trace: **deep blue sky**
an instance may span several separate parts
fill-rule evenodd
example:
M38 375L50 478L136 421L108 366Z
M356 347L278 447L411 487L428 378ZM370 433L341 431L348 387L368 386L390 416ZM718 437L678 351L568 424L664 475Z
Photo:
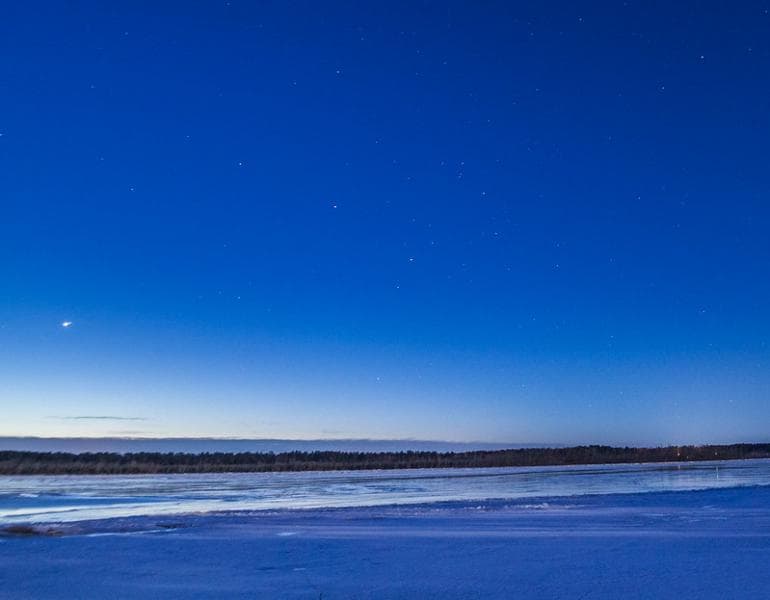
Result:
M501 2L433 3L231 2L202 3L15 3L4 7L0 33L0 435L90 435L405 438L531 442L680 443L770 439L770 23L769 2Z

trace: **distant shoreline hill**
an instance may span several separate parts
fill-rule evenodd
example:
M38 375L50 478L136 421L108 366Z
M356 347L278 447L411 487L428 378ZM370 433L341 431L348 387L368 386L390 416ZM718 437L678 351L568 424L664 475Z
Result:
M557 447L552 444L531 444L435 441L402 439L383 440L369 439L326 439L304 440L277 439L183 438L128 438L112 437L88 438L0 437L0 451L14 451L84 453L105 452L122 454L147 452L168 453L278 453L297 451L304 452L329 451L338 452L393 452L412 451L435 452L462 452L483 450L488 451L516 448Z
M653 463L770 458L770 444L734 444L730 445L682 446L642 448L599 446L582 446L563 448L527 448L457 452L418 451L360 452L321 450L314 451L264 452L163 453L159 452L124 453L93 452L87 453L0 451L0 475L98 475L159 474L359 470L434 468L526 467L632 463Z

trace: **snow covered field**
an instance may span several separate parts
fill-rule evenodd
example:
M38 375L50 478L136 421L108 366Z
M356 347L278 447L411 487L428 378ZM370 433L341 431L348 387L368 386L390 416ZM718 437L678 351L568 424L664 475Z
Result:
M489 471L478 473L433 471L259 476L223 477L235 511L191 513L188 502L209 508L216 493L209 476L180 476L160 490L158 481L138 478L119 493L116 481L74 478L70 488L62 478L32 478L23 492L17 477L0 481L0 528L38 521L36 532L56 535L7 535L0 537L0 598L435 598L770 598L770 493L768 460L692 465L592 467ZM299 496L315 507L290 510L293 504L276 502L282 487L288 498ZM55 520L56 497L62 506L83 500L84 507ZM264 499L258 489L270 485L273 508L249 506ZM392 496L400 489L409 503L396 504ZM141 489L143 502L124 502ZM341 496L350 500L344 507L332 508ZM471 497L497 490L482 501ZM181 497L175 512L167 504ZM76 519L95 507L88 520Z

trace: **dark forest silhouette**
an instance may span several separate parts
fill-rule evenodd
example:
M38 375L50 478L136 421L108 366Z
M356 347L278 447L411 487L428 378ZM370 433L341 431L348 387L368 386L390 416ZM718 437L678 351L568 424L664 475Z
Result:
M242 472L319 471L376 469L455 468L597 464L667 462L765 458L770 457L770 444L734 444L730 445L676 446L652 448L617 447L595 445L564 448L529 448L489 451L451 452L446 453L418 451L368 453L329 451L271 453L79 453L0 451L0 475L80 474L132 474Z

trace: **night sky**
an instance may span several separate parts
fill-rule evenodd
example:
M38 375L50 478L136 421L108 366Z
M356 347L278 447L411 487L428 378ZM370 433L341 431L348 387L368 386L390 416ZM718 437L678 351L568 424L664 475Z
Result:
M768 441L770 417L770 2L232 2L8 3L0 28L0 435L215 436L303 438L408 438L533 443L605 443L636 444Z

